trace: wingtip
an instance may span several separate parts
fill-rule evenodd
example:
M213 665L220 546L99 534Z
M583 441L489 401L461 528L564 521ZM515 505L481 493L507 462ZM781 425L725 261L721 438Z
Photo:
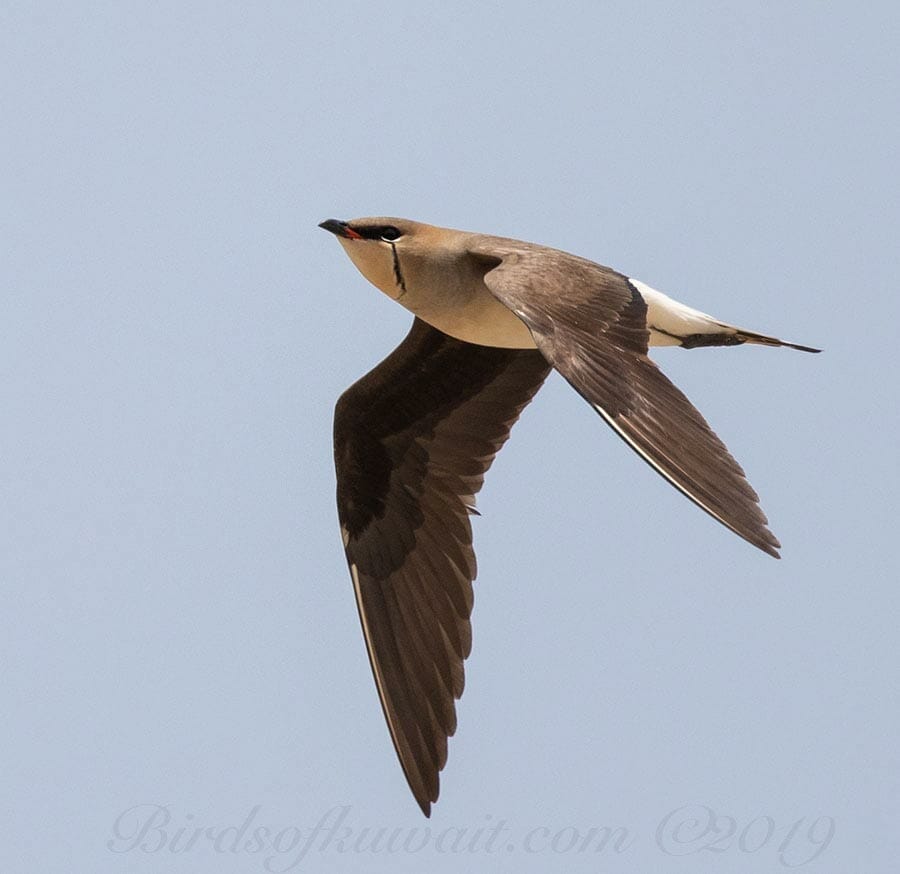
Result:
M779 550L782 548L780 543L776 540L774 543L756 536L751 536L746 533L736 530L726 523L726 527L736 534L748 543L773 558L780 560L781 556Z
M769 531L765 532L770 535L771 539L759 539L749 540L750 543L755 546L768 555L776 559L780 560L781 556L779 551L782 547L781 543Z

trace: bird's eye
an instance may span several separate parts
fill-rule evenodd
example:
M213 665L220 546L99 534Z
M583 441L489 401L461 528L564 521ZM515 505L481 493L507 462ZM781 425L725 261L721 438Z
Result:
M401 232L395 227L389 226L381 229L381 240L389 242L394 242L402 236Z

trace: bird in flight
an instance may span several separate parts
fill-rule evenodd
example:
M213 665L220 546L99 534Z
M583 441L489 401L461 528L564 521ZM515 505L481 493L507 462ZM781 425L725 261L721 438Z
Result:
M399 218L324 220L319 226L334 234L364 278L415 315L410 333L387 358L343 393L335 406L334 437L338 511L343 541L372 671L393 743L412 793L426 817L439 794L439 774L447 760L447 741L456 729L456 702L464 688L463 662L471 650L471 616L476 565L470 519L485 474L520 414L555 368L635 452L700 508L754 546L777 558L780 546L742 469L696 409L647 356L649 345L677 345L685 348L754 344L820 351L733 326L680 303L628 276L580 257L532 243L438 227Z

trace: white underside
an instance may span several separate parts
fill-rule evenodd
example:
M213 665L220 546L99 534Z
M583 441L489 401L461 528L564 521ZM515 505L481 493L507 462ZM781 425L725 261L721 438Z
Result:
M635 287L648 306L647 322L650 333L649 346L664 346L679 345L682 338L696 334L734 334L738 330L734 327L721 322L709 315L685 305L652 288L639 280L629 278L629 282Z

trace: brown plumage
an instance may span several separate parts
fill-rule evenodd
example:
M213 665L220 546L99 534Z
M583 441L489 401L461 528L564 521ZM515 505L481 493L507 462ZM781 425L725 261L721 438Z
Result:
M356 266L378 288L416 315L410 334L392 354L342 395L335 412L335 455L339 519L370 661L391 737L412 792L426 816L439 793L438 775L447 760L447 739L456 729L455 701L463 691L463 663L471 647L472 582L477 572L469 516L486 472L520 414L553 368L559 371L633 450L697 505L747 541L776 558L779 545L742 470L700 414L647 356L650 345L726 346L750 343L818 351L729 325L675 301L636 280L577 256L525 242L440 228L400 219L376 218L342 222L330 219L320 226L335 233Z

